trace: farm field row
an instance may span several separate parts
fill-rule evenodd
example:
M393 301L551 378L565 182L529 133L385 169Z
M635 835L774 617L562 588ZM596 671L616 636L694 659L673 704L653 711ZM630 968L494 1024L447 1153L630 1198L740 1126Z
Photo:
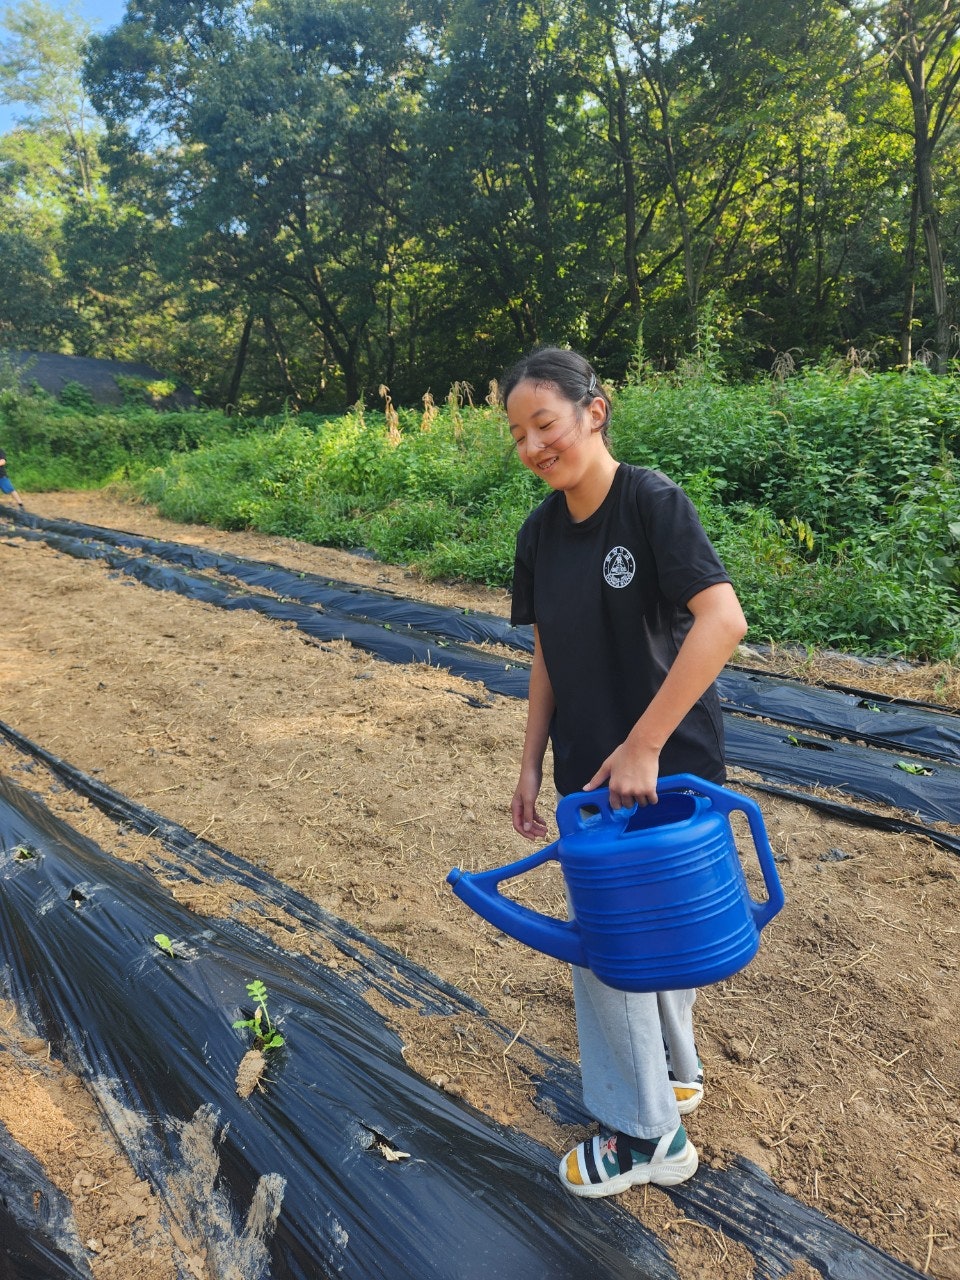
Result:
M234 614L129 583L100 564L75 561L39 545L13 541L3 547L8 606L0 646L1 718L60 757L248 860L480 1000L496 1022L563 1057L577 1057L566 968L513 943L465 913L443 884L449 866L492 867L529 851L511 831L507 810L523 729L523 705L503 697L479 706L470 682L428 667L389 667L340 643L313 645L292 629L250 614ZM722 1166L739 1154L768 1172L779 1185L913 1267L946 1280L960 1278L960 1129L957 1105L956 857L923 840L834 822L785 800L761 800L787 894L787 908L766 932L759 957L742 975L701 993L697 1010L709 1092L690 1129L706 1164ZM558 1152L582 1134L538 1110L519 1048L512 1057L478 1020L392 1015L415 1069L503 1123L517 1126ZM211 546L447 604L505 613L505 593L420 581L405 570L286 540L179 526L95 494L35 496L36 512ZM681 1218L668 1196L633 1192L623 1202L667 1240L681 1280L752 1275L745 1250ZM121 847L94 811L52 794L74 825L88 825L112 852L151 864L150 852L134 840ZM236 906L211 889L192 890L189 904L202 914L227 914ZM560 888L550 881L533 891L535 904L556 914ZM98 1279L120 1255L121 1244L103 1248L92 1262ZM924 697L918 670L902 680L906 696ZM731 784L748 791L751 777L737 770Z

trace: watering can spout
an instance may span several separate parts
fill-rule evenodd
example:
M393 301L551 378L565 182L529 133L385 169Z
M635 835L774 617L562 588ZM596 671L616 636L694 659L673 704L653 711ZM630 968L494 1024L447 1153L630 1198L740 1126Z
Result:
M505 933L548 955L571 964L586 965L586 959L576 924L572 921L560 921L542 914L504 897L498 887L501 881L520 875L557 857L558 842L554 842L522 860L487 872L467 873L454 867L446 877L455 894L476 912Z
M690 988L725 979L747 965L759 948L760 931L785 903L759 806L751 799L685 773L658 781L659 804L640 809L612 810L606 789L564 796L557 808L558 840L521 860L487 872L469 873L454 867L446 877L456 896L504 933L556 959L590 968L604 983L620 990L643 992ZM561 865L574 919L558 920L515 902L500 893L499 883L532 870L553 859ZM748 890L728 817L736 809L746 815L767 890L766 902L755 902Z

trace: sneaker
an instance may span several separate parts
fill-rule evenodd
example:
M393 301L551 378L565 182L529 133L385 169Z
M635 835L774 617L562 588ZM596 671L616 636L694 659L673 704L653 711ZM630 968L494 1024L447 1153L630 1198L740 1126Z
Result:
M559 1165L560 1181L569 1192L580 1197L601 1197L620 1193L633 1186L650 1183L660 1186L673 1186L688 1180L696 1171L699 1163L697 1151L689 1141L684 1127L680 1125L674 1133L664 1135L658 1140L646 1140L601 1128L599 1133L568 1152Z
M695 1111L702 1101L704 1092L703 1062L697 1057L697 1073L694 1079L689 1081L679 1081L671 1068L669 1072L669 1078L676 1098L679 1114L684 1117Z

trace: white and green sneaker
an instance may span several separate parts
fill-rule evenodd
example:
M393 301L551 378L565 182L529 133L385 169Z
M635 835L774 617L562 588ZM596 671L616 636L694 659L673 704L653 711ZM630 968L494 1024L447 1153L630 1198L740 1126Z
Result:
M601 1128L598 1134L569 1151L561 1160L559 1174L562 1185L574 1195L585 1197L601 1197L620 1193L635 1185L652 1184L660 1186L674 1186L687 1180L696 1172L699 1161L696 1149L689 1141L684 1126L680 1125L675 1132L664 1135L657 1140L648 1140Z

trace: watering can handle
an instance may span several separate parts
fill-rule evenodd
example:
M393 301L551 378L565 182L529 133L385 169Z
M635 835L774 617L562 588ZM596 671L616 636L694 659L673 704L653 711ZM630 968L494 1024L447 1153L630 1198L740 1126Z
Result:
M761 929L783 908L785 899L760 808L753 799L719 785L692 775L680 774L661 779L658 783L658 791L690 790L708 796L715 808L729 816L731 812L740 811L746 815L758 857L767 893L767 901L763 903L752 902L752 910L757 928Z
M504 897L497 886L503 880L515 877L557 858L558 840L523 859L486 872L468 873L454 867L448 874L447 880L456 895L481 916L510 936L554 958L575 965L586 966L587 962L576 923L553 918Z
M762 929L784 906L784 896L761 812L758 805L750 798L691 774L677 774L659 778L657 785L658 794L677 791L688 791L705 796L716 810L727 816L737 810L744 812L748 820L763 875L768 900L762 904L751 900L751 908L757 928ZM610 804L608 788L602 788L588 792L570 793L562 798L557 809L557 823L562 837L598 822L602 824L616 822L616 815L626 815L633 810L613 810Z

